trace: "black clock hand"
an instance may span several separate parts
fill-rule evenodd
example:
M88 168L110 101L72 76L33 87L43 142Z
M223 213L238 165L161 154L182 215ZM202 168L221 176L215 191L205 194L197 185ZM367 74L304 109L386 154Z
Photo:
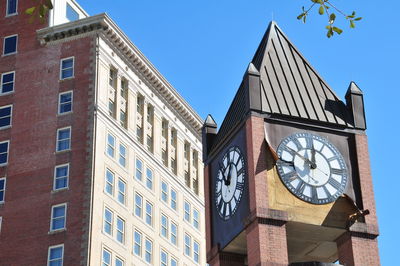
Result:
M310 167L313 169L315 169L317 167L315 158L315 154L316 152L312 141L311 156L311 162L314 164Z
M223 164L219 163L219 166L221 170L223 178L223 180L226 186L226 184L227 180L225 174L226 169Z
M226 185L229 186L230 185L231 175L231 170L232 164L229 164L228 175L227 176Z

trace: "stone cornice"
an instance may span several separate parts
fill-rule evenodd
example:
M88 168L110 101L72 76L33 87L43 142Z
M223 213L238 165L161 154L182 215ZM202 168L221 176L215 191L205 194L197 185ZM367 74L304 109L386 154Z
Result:
M158 71L153 65L129 39L117 25L112 20L107 14L103 13L98 15L59 25L38 30L37 35L39 42L43 45L55 41L97 31L103 33L105 37L113 43L125 57L147 81L170 105L190 127L191 131L195 133L198 138L200 138L200 132L203 122L201 118L193 109L172 86Z

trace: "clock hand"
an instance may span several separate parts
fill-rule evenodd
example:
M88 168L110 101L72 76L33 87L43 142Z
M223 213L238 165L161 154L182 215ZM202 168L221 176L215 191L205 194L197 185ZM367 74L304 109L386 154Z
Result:
M317 167L315 158L315 154L316 152L312 141L311 156L311 162L314 164L310 167L313 169L315 169Z
M287 148L293 152L306 162L308 165L309 163L310 168L315 169L316 167L315 163L312 162L307 158L303 156L293 149L287 146L285 147Z
M219 161L219 166L221 170L223 178L223 180L226 186L226 183L227 181L225 173L226 169L223 165L223 163L222 165Z
M229 166L227 178L226 185L229 186L230 185L231 175L231 170L232 164L229 164Z
M328 177L330 176L323 171L318 168L314 168L317 170L318 170L323 174Z

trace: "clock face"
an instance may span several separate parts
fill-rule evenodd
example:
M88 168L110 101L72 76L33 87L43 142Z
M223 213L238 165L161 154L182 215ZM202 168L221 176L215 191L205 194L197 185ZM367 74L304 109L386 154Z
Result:
M277 153L279 158L276 164L281 179L284 184L294 195L303 200L315 204L326 204L334 201L344 192L348 178L348 172L346 164L342 156L336 147L325 138L309 133L296 133L282 140L278 148Z
M219 168L218 173L216 178L215 189L215 202L218 214L222 219L227 220L232 217L235 213L237 209L241 199L244 188L245 182L246 171L245 170L245 164L243 155L238 147L231 147L226 153L222 159L219 163Z

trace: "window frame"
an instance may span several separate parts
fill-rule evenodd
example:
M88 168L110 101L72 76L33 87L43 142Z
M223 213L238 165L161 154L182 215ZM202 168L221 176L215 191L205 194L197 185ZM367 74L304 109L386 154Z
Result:
M144 218L146 224L152 227L153 227L154 206L150 201L146 200L145 216L145 220ZM147 208L147 206L151 206L151 211L152 212L148 213ZM150 224L148 223L147 218L148 217L150 217Z
M123 167L124 168L128 167L127 166L128 158L127 160L128 154L128 150L127 145L124 144L120 142L118 146L118 161L119 165ZM125 150L125 154L122 154L121 151L121 145ZM122 165L121 161L121 157L122 158L124 163Z
M163 266L168 266L169 262L169 253L162 248L161 247L160 254L160 265ZM165 264L162 260L162 254L163 252L166 256L166 259Z
M112 264L112 252L108 249L103 247L102 249L101 256L101 261L102 265L106 265L111 266ZM107 263L104 261L104 252L107 252L108 253L110 257L110 261L109 264L105 264Z
M140 182L142 182L143 178L143 173L144 165L143 160L139 159L141 158L136 158L135 163L135 179ZM138 170L139 168L138 169L137 164L138 160L141 164L141 168L142 169ZM140 173L140 180L138 177L138 172Z
M68 163L64 164L58 165L57 164L54 168L53 188L53 191L57 191L64 190L69 188L69 182L70 168L70 164ZM58 179L64 178L64 177L58 178L57 177L57 169L66 166L67 168L67 172L66 177L65 175L66 181L66 186L61 188L56 188L56 184Z
M169 218L166 214L162 213L161 212L160 219L160 235L166 239L169 239L170 235L169 234ZM164 227L163 223L163 218L165 218L166 224ZM165 236L163 232L163 231L165 231Z
M171 220L170 225L170 241L173 245L178 246L178 225L175 221ZM174 226L175 226L175 230L176 230L174 234L172 228ZM175 244L172 240L174 236L175 242Z
M9 0L7 0L6 7L6 16L4 17L9 17L13 16L18 15L18 0L14 0L16 1L16 5L15 12L13 13L8 13L9 7Z
M184 238L184 252L185 256L192 257L192 236L190 235L186 232L185 231ZM189 240L189 245L187 245L186 239L188 238ZM187 254L187 247L189 251L189 254Z
M189 223L191 223L191 211L192 207L191 209L191 204L186 200L184 200L184 220ZM189 206L189 210L187 213L186 209L186 205ZM188 215L188 219L186 219L186 215Z
M197 241L193 239L193 261L198 264L200 263L200 243ZM198 248L197 253L196 251L196 244ZM197 254L197 262L195 258L196 257Z
M0 163L0 167L3 166L4 166L8 164L9 156L10 144L10 140L8 140L0 142L0 145L4 143L7 143L7 149L5 153L7 154L7 157L5 162L4 163ZM0 150L0 155L3 154L3 152L2 154Z
M142 257L143 238L143 233L140 231L136 229L134 230L133 241L134 244L133 249L133 253L135 256ZM140 236L140 242L139 244L136 240L136 234ZM139 249L139 254L136 253L136 247L140 248Z
M200 230L200 213L198 209L194 207L192 209L192 224L195 229ZM195 219L195 211L197 214L197 219ZM196 223L197 225L197 226L195 225Z
M66 80L75 78L75 70L74 72L75 68L75 56L71 56L69 57L68 57L60 59L60 71L59 78L60 82L62 80ZM64 78L62 76L62 72L63 70L62 65L63 61L70 60L68 59L72 59L72 76Z
M178 207L178 193L176 189L174 189L171 185L170 192L170 205L171 209L174 209L172 210L177 211ZM175 193L175 197L171 196L174 194L172 193Z
M117 139L116 139L115 135L109 132L108 131L106 138L106 155L109 157L114 159L115 158L116 146ZM112 137L114 141L114 146L110 145L109 140L109 136L111 136ZM109 154L109 147L111 147L113 151L112 155Z
M59 93L58 102L58 109L57 114L60 115L65 115L73 112L73 90L68 90L70 91L61 92ZM61 110L60 111L61 103L61 96L65 94L67 94L70 93L71 95L71 110L66 112L60 112Z
M103 221L102 232L107 235L112 237L114 234L113 235L114 218L114 213L110 208L106 207L104 207L103 216ZM111 220L110 222L106 221L106 211L110 212L111 214ZM106 222L108 224L110 224L110 233L106 232L105 227Z
M126 194L127 194L126 192L127 184L125 180L123 178L119 177L118 179L117 190L118 191L117 194L117 200L120 204L125 205L126 205ZM124 191L122 192L120 189L120 183L122 183L124 187ZM120 201L120 196L121 194L123 198L123 202Z
M115 237L116 241L122 244L125 244L125 231L126 223L124 219L117 215L116 218L116 233ZM122 229L121 231L118 227L118 224L119 220L122 221ZM121 242L118 238L119 235L123 236L122 237Z
M62 264L61 265L65 264L64 263L64 244L59 244L57 245L49 246L48 251L47 262L47 266L50 266L51 260L50 262L50 258L51 250L53 249L60 248L61 246L62 250L62 254L61 259Z
M153 242L150 238L146 237L145 236L144 247L144 261L149 264L152 264L153 262L153 253L154 247ZM150 251L147 250L147 242L150 243ZM147 261L147 257L146 256L148 253L150 257L150 261Z
M1 73L0 80L0 96L7 95L13 93L14 93L15 87L15 81L16 75L16 71L14 71L16 70L12 71ZM6 83L3 83L3 78L6 74L7 75L12 73L13 75L13 82L12 80L13 87L12 85L13 89L10 91L6 92L2 92L3 86Z
M123 263L120 265L124 266L125 264L125 260L118 256L115 256L114 264L117 265L117 260L119 260L121 262Z
M62 152L71 151L72 141L72 127L70 126L66 126L68 127L59 128L57 129L56 142L56 153ZM68 149L65 149L59 150L58 144L60 140L59 139L59 132L62 130L66 130L64 129L69 129L69 140L68 138L69 145Z
M148 190L153 190L154 186L154 173L153 169L147 167L146 170L146 188L150 189ZM148 175L149 171L151 174L151 180L149 177L149 173ZM149 185L150 183L150 187Z
M2 126L1 125L0 130L5 129L12 127L12 120L13 108L13 104L9 104L11 105L0 106L0 109L5 108L11 107L10 112L10 116L9 114L10 120L10 121L9 125ZM0 119L8 117L9 116L3 116L5 117L0 117Z
M12 34L14 35L4 36L3 39L3 51L2 56L6 56L13 55L18 53L18 34ZM9 38L13 37L16 36L16 41L15 50L14 52L8 53L6 55L5 50L6 46L5 45L6 39Z
M134 214L136 217L143 218L143 199L144 199L142 195L136 191L134 195ZM139 204L138 206L136 199L137 199L138 196L141 199L140 208L138 208ZM137 215L137 211L135 210L139 209L140 211L140 215Z
M161 180L161 187L160 185L161 193L161 201L167 204L168 204L169 198L169 186L168 182L164 181L166 180ZM163 185L164 184L166 185L166 189L164 192ZM165 196L165 201L164 198L164 194Z
M3 198L1 199L0 197L0 204L3 204L5 201L6 185L6 179L7 179L6 177L2 177L1 179L0 177L0 181L3 180L4 180L4 187L1 189L0 187L0 193L2 190L3 194Z
M51 211L50 222L50 232L54 232L63 231L67 229L66 223L67 225L67 203L61 203L63 204L52 205ZM64 216L60 216L64 218L64 226L63 228L59 228L55 229L53 227L53 220L55 220L54 216L54 209L62 206L64 206ZM59 218L58 216L57 218Z
M105 172L105 176L104 191L105 193L113 197L114 196L115 186L115 173L112 171L107 167ZM111 183L107 180L108 176L108 173L111 173L112 177L112 183ZM107 190L107 186L111 187L111 195Z

